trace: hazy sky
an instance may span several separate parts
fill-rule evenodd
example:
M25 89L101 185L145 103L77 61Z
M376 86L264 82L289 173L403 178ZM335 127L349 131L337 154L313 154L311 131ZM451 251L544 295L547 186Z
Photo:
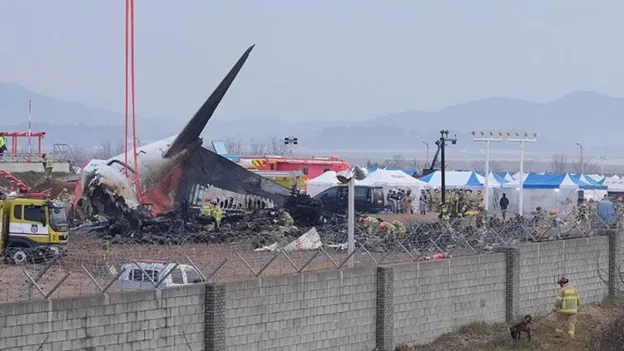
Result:
M624 1L548 1L544 0L528 1L427 1L405 0L276 1L136 0L136 34L137 114L186 117L195 111L247 46L256 43L257 47L218 111L220 118L271 117L296 120L341 118L355 120L408 109L436 109L469 100L493 96L504 96L540 101L553 99L574 90L591 90L624 97L624 52L621 35L624 31ZM36 92L119 111L123 110L124 46L124 0L0 0L0 81L21 83Z

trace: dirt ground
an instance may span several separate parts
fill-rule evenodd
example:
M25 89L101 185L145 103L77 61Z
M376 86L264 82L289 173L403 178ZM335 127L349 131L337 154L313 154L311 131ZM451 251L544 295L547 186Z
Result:
M313 271L331 269L341 266L347 257L344 251L333 250L309 252L291 252L286 255L269 252L254 252L250 244L223 245L205 244L179 245L111 245L111 254L106 257L101 240L85 237L73 237L68 246L68 255L55 262L42 276L38 283L45 294L49 293L62 278L69 273L66 279L50 297L57 298L89 295L100 292L88 274L92 275L101 287L116 277L106 268L112 266L119 270L122 265L137 261L156 262L176 262L182 264L194 264L212 282L220 282L252 278L256 274L264 276L273 275L293 274L299 271ZM26 272L34 279L45 267L46 263L19 266L0 264L0 303L42 298L42 294L35 288L31 289ZM354 257L356 267L373 265L377 262L389 263L406 262L412 259L401 251L391 254L359 251ZM114 283L109 292L120 291Z
M608 301L600 305L591 305L583 306L579 313L575 339L571 339L555 332L556 322L556 317L553 313L536 321L533 337L530 343L525 340L515 342L511 340L508 326L504 324L490 324L478 323L460 328L457 332L444 335L430 344L410 347L404 346L397 347L395 351L438 351L481 350L486 351L519 350L548 350L557 351L561 350L570 351L593 350L620 350L624 349L622 345L610 346L614 343L604 339L604 330L615 322L624 318L624 299ZM602 344L599 348L596 344L600 339L608 345Z

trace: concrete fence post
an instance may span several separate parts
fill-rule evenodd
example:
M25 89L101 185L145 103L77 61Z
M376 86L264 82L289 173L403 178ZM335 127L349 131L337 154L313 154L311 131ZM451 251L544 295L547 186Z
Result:
M609 240L609 256L608 275L609 273L608 282L608 292L609 296L615 296L619 290L621 292L624 287L622 284L622 279L620 269L621 264L624 259L624 247L622 246L624 243L624 231L619 229L617 230L611 230L607 233Z
M505 253L506 287L505 299L506 321L508 323L514 323L515 320L518 313L519 304L520 268L520 253L518 249L513 247L500 247L495 249L496 252Z
M376 316L376 350L381 351L389 351L394 350L393 331L394 333L394 313L393 304L394 288L393 284L394 276L392 267L384 266L379 266L377 269Z
M220 351L225 350L225 330L226 326L225 321L225 312L226 292L225 285L219 284L206 284L205 295L205 351Z

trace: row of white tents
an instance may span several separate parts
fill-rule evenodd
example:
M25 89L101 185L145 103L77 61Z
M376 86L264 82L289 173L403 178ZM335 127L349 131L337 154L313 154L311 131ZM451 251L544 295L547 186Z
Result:
M576 203L577 198L582 197L596 200L600 199L607 193L608 185L607 179L597 179L592 175L561 173L556 174L542 173L525 173L521 182L519 174L499 173L491 172L487 180L490 196L491 211L497 209L499 200L504 192L511 202L507 210L514 212L518 211L520 183L523 189L523 212L527 213L538 207L566 211ZM437 171L417 179L399 170L378 169L370 173L369 177L355 184L359 185L382 186L386 193L391 189L409 189L417 195L421 189L433 189L441 187L442 172ZM476 172L468 171L446 171L445 176L445 186L449 189L460 189L483 190L485 183L485 176ZM331 187L339 184L335 172L330 171L306 183L306 188L309 195L314 196ZM624 179L611 179L615 185L618 180L624 188Z

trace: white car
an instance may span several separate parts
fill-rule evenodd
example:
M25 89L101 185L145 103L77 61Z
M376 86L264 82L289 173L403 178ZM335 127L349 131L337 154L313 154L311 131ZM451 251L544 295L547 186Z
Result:
M184 264L147 262L139 262L122 265L123 272L118 279L117 285L120 291L161 289L165 288L205 282L205 277L192 266Z

